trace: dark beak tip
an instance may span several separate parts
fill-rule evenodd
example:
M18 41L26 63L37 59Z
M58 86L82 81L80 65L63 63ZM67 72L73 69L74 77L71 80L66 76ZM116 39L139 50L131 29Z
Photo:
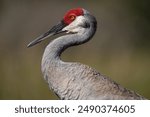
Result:
M27 46L27 48L32 47L34 45L30 42Z
M31 47L30 42L27 46L27 48Z
M27 46L27 48L29 48L37 44L38 43L40 42L30 42Z

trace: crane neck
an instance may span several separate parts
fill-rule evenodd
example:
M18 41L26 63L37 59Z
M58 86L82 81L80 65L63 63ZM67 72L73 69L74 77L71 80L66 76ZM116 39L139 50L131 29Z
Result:
M48 44L48 45L45 50L42 60L42 64L44 64L48 62L47 66L48 65L49 65L53 63L60 63L62 62L60 58L61 55L64 50L71 46L79 45L84 43L90 40L94 34L96 30L96 22L92 22L94 23L91 23L90 27L85 29L85 31L81 33L70 34L59 37Z

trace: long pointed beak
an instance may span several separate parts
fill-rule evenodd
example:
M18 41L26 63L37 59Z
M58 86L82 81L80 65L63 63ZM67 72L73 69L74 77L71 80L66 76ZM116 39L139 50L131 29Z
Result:
M40 36L28 44L27 47L30 47L35 45L39 43L49 37L63 32L66 32L61 30L67 25L62 21L60 22L56 25L54 26L45 33Z

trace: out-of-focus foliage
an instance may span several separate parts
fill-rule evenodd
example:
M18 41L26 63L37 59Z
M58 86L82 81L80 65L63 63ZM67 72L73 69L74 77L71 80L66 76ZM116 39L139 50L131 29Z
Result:
M26 45L32 40L49 29L52 26L62 19L64 13L71 8L82 7L88 10L96 17L98 24L97 32L91 41L81 46L70 48L64 52L62 58L66 61L77 61L86 64L95 68L103 74L107 75L117 82L126 87L133 90L150 99L150 91L149 93L150 85L150 40L150 1L146 0L139 1L135 0L88 0L84 1L56 0L8 0L1 0L0 3L0 99L57 99L55 95L50 90L49 92L48 84L43 80L40 68L42 54L46 45L47 45L50 39L32 48L27 48Z

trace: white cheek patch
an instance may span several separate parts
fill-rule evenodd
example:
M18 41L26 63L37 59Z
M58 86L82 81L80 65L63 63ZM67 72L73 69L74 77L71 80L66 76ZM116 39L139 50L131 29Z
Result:
M85 22L85 18L82 16L78 16L73 22L61 30L66 31L68 32L66 33L71 33L69 32L73 33L76 33L83 32L83 30L84 28L80 26Z

